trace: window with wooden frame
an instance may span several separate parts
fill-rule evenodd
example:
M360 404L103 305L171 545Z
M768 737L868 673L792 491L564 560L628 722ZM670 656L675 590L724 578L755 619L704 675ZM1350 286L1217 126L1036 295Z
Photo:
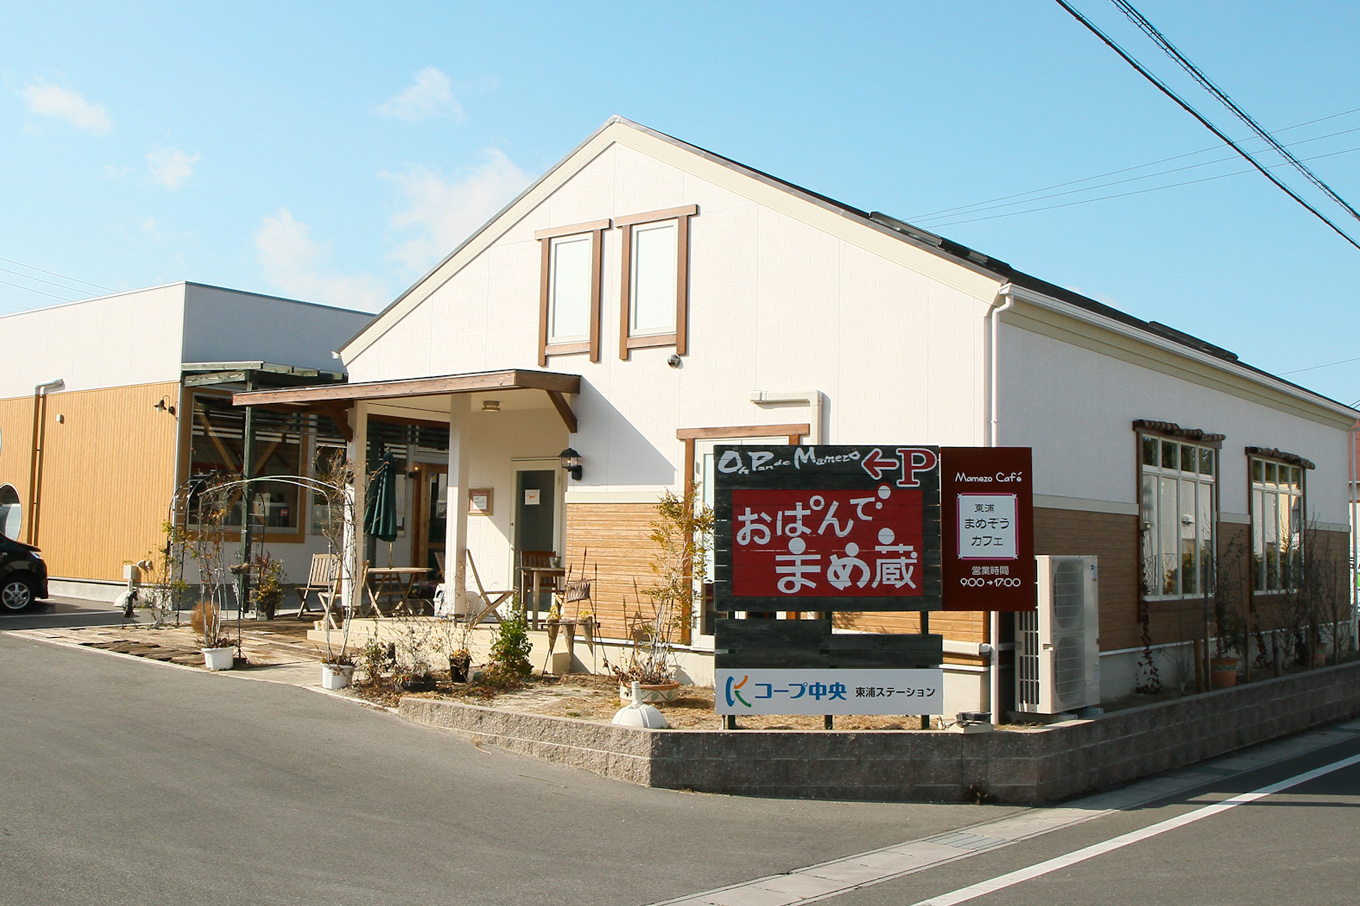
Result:
M614 225L622 231L621 253L622 273L620 296L620 359L628 360L631 348L674 346L678 355L687 355L688 312L689 218L697 214L697 204L615 218Z
M548 356L587 353L593 363L600 359L600 322L602 235L612 225L609 219L536 231L535 236L541 247L539 366L546 366Z
M1313 465L1300 457L1248 448L1251 489L1251 514L1253 590L1257 592L1284 592L1297 588L1300 576L1304 530L1304 485L1305 469Z

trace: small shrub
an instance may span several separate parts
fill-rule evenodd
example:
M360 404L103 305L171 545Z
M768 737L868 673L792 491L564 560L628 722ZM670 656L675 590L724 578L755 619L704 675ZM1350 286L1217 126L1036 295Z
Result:
M522 608L515 607L509 615L501 619L493 635L490 650L491 661L490 672L506 677L521 678L528 676L532 669L530 658L532 644L528 637L527 622Z

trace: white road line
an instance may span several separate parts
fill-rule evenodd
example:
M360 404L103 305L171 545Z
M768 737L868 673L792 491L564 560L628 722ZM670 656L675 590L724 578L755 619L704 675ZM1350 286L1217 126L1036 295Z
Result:
M1064 806L1027 809L1007 817L786 872L664 901L651 906L791 906L819 901L937 867L1080 824L1115 812L1142 806L1230 776L1284 761L1338 742L1337 735L1360 736L1360 720L1353 721L1267 744L1247 752L1228 756L1108 792L1097 793Z
M1304 783L1333 772L1360 763L1360 755L1356 755L1229 799L1031 866L913 904L913 906L953 906L1024 882L1145 840Z

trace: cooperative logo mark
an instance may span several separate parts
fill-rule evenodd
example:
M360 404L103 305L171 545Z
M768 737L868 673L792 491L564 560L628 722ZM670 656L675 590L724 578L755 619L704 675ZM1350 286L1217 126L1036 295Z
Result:
M745 675L739 684L735 682L735 677L729 676L726 681L726 686L725 693L728 707L733 707L738 699L747 709L753 706L743 697L739 691L749 680L749 675Z

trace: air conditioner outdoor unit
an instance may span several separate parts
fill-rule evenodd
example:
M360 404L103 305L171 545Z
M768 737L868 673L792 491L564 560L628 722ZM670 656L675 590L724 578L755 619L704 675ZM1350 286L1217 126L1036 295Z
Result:
M1042 714L1059 714L1097 705L1100 700L1097 557L1092 556L1038 556L1038 605L1035 612L1017 614L1017 688L1016 699L1018 711Z

